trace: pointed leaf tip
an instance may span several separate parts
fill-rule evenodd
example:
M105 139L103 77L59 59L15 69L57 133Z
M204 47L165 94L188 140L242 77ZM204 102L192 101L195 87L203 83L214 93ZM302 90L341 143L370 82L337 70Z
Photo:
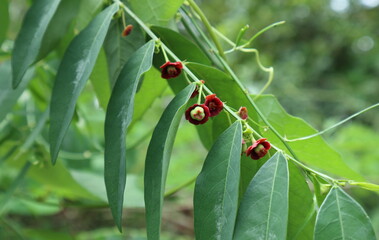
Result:
M124 198L124 193L126 181L126 131L133 117L134 99L139 81L142 75L151 68L155 44L153 40L151 40L136 51L130 58L121 71L114 87L107 109L104 132L105 134L105 156L104 174L105 182L109 204L115 222L120 231L122 231L122 214Z

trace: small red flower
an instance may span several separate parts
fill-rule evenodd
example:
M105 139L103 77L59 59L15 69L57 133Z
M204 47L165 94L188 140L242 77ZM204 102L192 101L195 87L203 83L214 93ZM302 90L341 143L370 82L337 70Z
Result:
M185 115L186 119L193 124L197 125L202 124L203 124L208 121L210 114L209 108L203 104L199 105L200 104L194 104L186 110Z
M246 151L246 156L250 156L252 159L257 160L265 156L270 148L271 148L271 144L268 142L266 138L261 138L254 142L254 144L249 147Z
M168 61L160 67L162 70L161 77L167 79L174 78L180 75L180 74L182 70L183 66L181 62L170 62Z
M212 117L218 115L223 109L223 103L217 96L216 98L216 94L214 94L206 96L205 102L204 104L209 108L210 112L210 116Z
M133 25L127 25L123 31L122 34L123 38L124 37L128 36L131 32L133 28Z
M194 98L195 97L199 94L199 85L196 85L196 88L190 97L190 98ZM200 80L201 84L204 84L206 82L204 80Z
M241 119L246 120L248 117L248 111L246 107L240 107L239 112L238 110L238 115L239 115Z

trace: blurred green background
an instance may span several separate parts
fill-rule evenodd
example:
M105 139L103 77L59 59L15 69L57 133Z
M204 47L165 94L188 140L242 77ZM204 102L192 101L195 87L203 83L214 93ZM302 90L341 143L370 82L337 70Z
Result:
M124 234L118 233L113 223L106 201L103 179L103 124L105 113L96 102L93 87L89 83L79 100L75 117L64 143L58 165L53 168L49 164L47 137L47 129L42 129L42 137L37 137L31 146L26 145L29 135L41 119L50 97L50 91L61 52L54 52L45 60L38 63L28 88L21 96L15 107L0 120L0 239L126 239L145 239L143 200L143 164L151 130L157 122L162 111L172 97L172 92L166 87L161 96L144 115L140 121L131 125L128 140L129 172L125 197ZM274 80L266 92L276 95L289 113L302 118L321 130L370 105L379 102L379 0L263 1L237 0L233 1L219 0L198 1L213 25L233 41L243 25L251 25L245 36L249 37L269 24L284 20L286 23L268 31L255 40L252 45L260 51L262 63L266 66L273 66L275 70ZM368 181L379 184L379 111L374 109L325 134L326 140L338 150L349 165L364 176ZM167 191L171 190L185 183L198 174L206 153L197 136L195 127L189 124L182 124L175 144L168 178ZM192 198L193 184L167 199L164 209L163 227L164 239L193 239L192 212ZM12 46L23 17L31 2L24 0L0 0L0 29L6 36L1 46L0 59L0 81L3 86L9 80L1 76L9 75L9 67L3 62L9 59ZM228 62L252 93L258 93L267 80L267 74L258 68L254 54L232 53L228 55ZM379 236L379 194L348 187L347 189L369 214ZM82 0L79 6L80 19L72 23L71 34L61 44L63 49L76 33L84 27L94 13L88 6L90 0ZM27 159L33 163L23 180L12 196L7 195ZM151 70L150 76L160 76L155 70ZM21 145L26 151L17 151ZM103 1L91 0L99 5ZM10 21L6 21L6 12L10 17ZM223 49L227 50L229 46L225 44Z

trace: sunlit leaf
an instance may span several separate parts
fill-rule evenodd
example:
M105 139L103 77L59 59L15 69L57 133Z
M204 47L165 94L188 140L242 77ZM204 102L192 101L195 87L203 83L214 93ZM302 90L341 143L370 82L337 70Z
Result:
M113 89L112 94L107 109L105 124L105 165L104 174L109 204L116 223L121 232L123 201L126 178L126 130L132 120L134 104L134 98L137 88L139 80L143 74L151 68L155 42L151 40L134 53L121 71Z
M130 3L134 11L144 22L152 24L161 25L167 25L168 21L173 17L179 8L182 4L184 0L167 0L163 1L159 0L131 0Z
M118 9L118 4L113 4L104 10L97 16L93 20L70 44L65 54L57 74L52 94L50 118L50 149L52 162L55 163L58 155L59 149L72 118L74 111L76 101L92 71L106 34L112 17Z
M315 227L314 240L336 239L347 240L374 240L376 239L374 231L369 218L362 207L353 199L341 189L338 187L334 187L327 196L318 213Z
M269 159L259 170L251 182L241 202L238 212L234 235L234 239L286 239L287 231L288 209L288 189L289 181L287 161L281 152L277 152L274 156Z
M15 44L12 56L12 64L13 80L12 85L15 89L19 84L26 71L30 65L34 63L39 53L41 46L44 34L48 27L49 23L53 16L61 0L36 0L28 11L24 19L23 24L15 42Z
M289 144L300 160L310 165L321 169L345 178L356 180L362 180L362 177L354 171L342 160L340 155L336 151L331 148L321 136L317 136L303 141L289 142ZM261 96L257 99L256 103L274 128L284 137L288 139L292 139L309 135L316 133L316 130L303 120L297 117L294 117L288 114L279 103L275 97L270 95ZM280 148L285 150L286 148L282 143L275 135L272 131L269 130L264 132L264 137L268 138L273 143ZM260 124L264 125L263 121L260 120Z
M168 168L173 145L180 121L185 111L186 104L195 88L195 84L191 84L177 94L167 107L161 117L153 133L147 152L145 167L145 180L144 184L146 213L147 231L148 239L159 239L161 223L161 219L163 202L163 198Z
M238 207L238 188L240 173L241 146L242 136L241 123L237 121L223 132L214 144L209 152L205 161L201 172L196 181L194 197L194 216L196 239L231 239L233 235L233 231Z

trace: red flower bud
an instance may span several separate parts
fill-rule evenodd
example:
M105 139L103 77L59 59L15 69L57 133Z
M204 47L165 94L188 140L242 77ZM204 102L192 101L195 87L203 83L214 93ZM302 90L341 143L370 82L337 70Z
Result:
M205 105L209 108L210 112L210 116L212 117L218 115L223 109L223 103L217 96L216 98L216 94L212 94L207 96L206 97L204 105Z
M195 97L199 94L199 85L196 85L196 88L190 97L190 98L194 98ZM204 80L200 80L201 84L204 84L206 82Z
M162 69L161 76L163 78L167 79L174 78L180 75L181 72L183 67L181 62L170 62L168 61L160 67Z
M133 25L127 25L123 31L122 34L123 38L124 37L128 36L131 32L133 28Z
M249 147L246 151L246 156L250 156L252 159L257 160L265 156L270 148L271 148L271 144L268 142L266 138L261 138L254 142L254 144Z
M191 123L196 125L203 124L208 121L210 114L209 108L203 104L199 105L200 104L194 104L186 110L185 115L186 119Z
M246 120L248 117L248 111L246 107L240 107L239 112L238 110L238 115L239 115L241 119Z

